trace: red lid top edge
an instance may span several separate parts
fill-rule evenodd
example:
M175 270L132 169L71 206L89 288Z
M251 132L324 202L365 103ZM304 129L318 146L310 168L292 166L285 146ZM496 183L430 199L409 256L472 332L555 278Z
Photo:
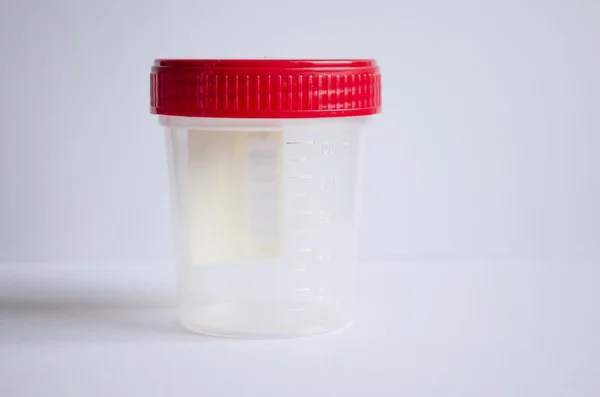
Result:
M155 67L164 67L219 68L225 67L248 68L283 68L287 69L298 68L348 68L377 67L377 62L373 59L157 59L153 62Z

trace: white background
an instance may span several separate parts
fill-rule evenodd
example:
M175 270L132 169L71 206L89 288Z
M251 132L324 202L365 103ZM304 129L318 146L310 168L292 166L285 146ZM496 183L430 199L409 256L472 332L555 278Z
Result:
M104 0L0 0L0 263L0 314L0 397L75 396L274 396L555 397L597 397L600 386L600 314L598 310L600 269L600 6L599 0L278 0ZM314 338L278 341L234 341L190 335L177 326L171 241L164 138L155 116L149 115L149 71L154 57L262 57L377 57L383 72L384 111L369 127L361 252L368 265L360 267L359 301L353 326L342 333Z
M600 112L600 55L600 2L593 0L469 1L421 0L185 1L147 0L63 1L3 0L0 6L0 258L5 260L64 261L169 261L171 250L164 139L155 117L149 114L149 71L154 57L373 57L379 60L384 78L384 112L369 128L361 252L365 259L497 259L600 258Z

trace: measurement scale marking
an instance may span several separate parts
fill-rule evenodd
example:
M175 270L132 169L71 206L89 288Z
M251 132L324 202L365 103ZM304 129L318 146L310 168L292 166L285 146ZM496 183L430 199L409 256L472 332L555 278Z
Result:
M286 141L286 144L290 145L305 144L313 144L316 142L314 141Z
M313 175L293 175L291 176L286 176L286 179L313 179Z

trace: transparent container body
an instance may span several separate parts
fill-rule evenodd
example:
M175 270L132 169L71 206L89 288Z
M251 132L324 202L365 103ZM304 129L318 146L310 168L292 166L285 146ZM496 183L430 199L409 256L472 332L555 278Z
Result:
M261 338L293 337L324 333L344 328L351 323L354 295L361 184L361 152L363 136L361 129L369 117L301 119L231 119L161 116L160 121L166 132L177 271L179 315L181 324L190 331L219 336Z

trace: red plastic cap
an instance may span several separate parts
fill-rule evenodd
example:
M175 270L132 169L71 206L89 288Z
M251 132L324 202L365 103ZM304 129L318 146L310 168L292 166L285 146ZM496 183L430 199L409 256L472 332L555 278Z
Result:
M379 113L381 105L381 82L379 69L375 60L273 60L269 59L247 60L163 60L155 60L151 75L151 112L155 114L194 117L239 118L307 118L361 116Z

